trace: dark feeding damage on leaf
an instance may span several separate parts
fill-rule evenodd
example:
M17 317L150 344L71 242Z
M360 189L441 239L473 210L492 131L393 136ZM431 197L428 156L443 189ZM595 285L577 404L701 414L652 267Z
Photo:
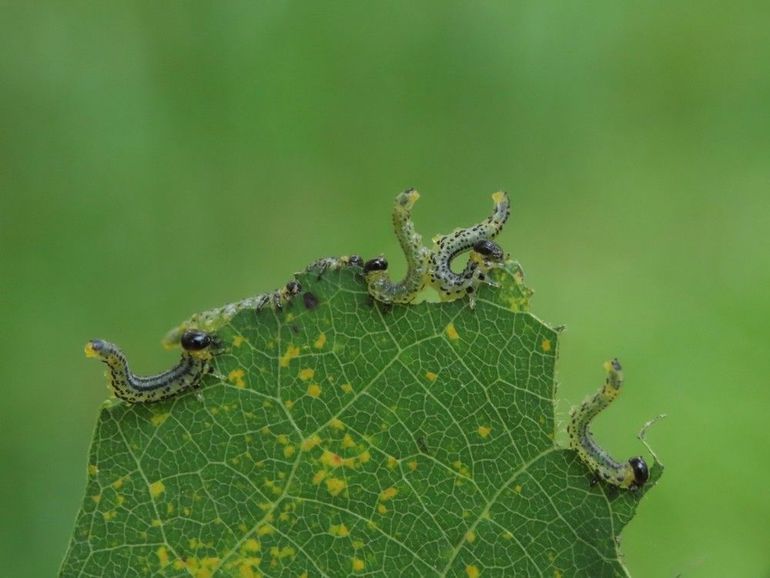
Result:
M500 288L482 287L474 312L463 301L384 307L371 301L357 267L298 276L305 294L283 310L243 311L217 334L228 349L215 359L217 376L208 376L201 391L152 405L106 404L101 413L90 453L86 494L60 575L67 577L138 576L216 577L377 575L384 576L506 576L627 576L618 551L618 537L641 499L662 473L654 466L649 484L636 493L590 483L591 475L572 451L555 446L554 399L559 332L527 312L530 293L515 262L493 275Z

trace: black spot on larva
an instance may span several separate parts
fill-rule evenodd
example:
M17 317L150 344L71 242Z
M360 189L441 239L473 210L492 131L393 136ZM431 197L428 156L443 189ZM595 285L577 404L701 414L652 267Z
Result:
M368 261L363 265L363 269L364 273L368 273L374 271L383 271L387 270L388 266L387 260L383 257L378 257Z
M187 330L180 339L182 348L188 351L200 351L211 345L212 339L210 335L202 331L196 330Z
M646 483L649 478L649 470L643 458L639 457L634 457L629 460L629 464L630 464L634 473L635 481L635 485L640 487Z
M303 294L303 302L305 307L309 310L314 310L319 304L319 299L312 292L308 291Z

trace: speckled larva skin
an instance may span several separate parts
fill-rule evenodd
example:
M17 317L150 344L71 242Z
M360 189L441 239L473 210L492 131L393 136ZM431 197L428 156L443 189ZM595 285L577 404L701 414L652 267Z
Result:
M248 310L259 311L268 306L279 312L291 302L295 296L303 290L297 279L292 279L283 287L274 291L246 298L239 301L198 313L194 315L167 333L162 340L163 347L170 348L178 346L181 338L185 331L195 329L210 333L214 333L229 322L239 311ZM324 272L350 266L362 266L362 257L354 256L330 257L317 260L309 265L306 270L316 272L320 277Z
M407 262L407 272L404 278L398 282L393 282L387 271L387 263L384 268L369 271L365 270L365 280L367 284L369 294L378 301L386 303L410 303L424 287L428 277L429 259L430 251L423 245L421 236L416 230L411 217L412 209L420 194L412 188L399 194L396 198L392 215L394 230Z
M153 376L139 377L131 371L125 356L115 344L101 340L92 340L85 347L86 356L99 359L107 365L109 384L115 396L130 403L147 403L161 401L198 388L204 376L211 371L211 363L212 355L210 351L184 351L178 364L168 370Z
M446 235L439 236L434 239L435 245L430 258L430 283L438 292L442 300L451 301L469 294L472 307L474 302L473 295L480 284L487 281L487 272L495 266L495 260L471 250L480 241L491 241L500 233L510 214L510 203L507 193L499 191L491 195L495 204L492 215L480 223L464 228L459 228ZM455 273L451 268L452 261L459 255L469 250L473 251L462 273Z
M590 422L618 396L623 382L623 375L621 366L617 359L605 363L608 374L604 384L597 393L570 411L570 421L567 428L570 447L578 452L579 457L593 473L595 481L600 479L610 484L626 489L636 489L644 484L648 478L647 466L641 457L632 458L627 462L620 462L611 457L608 452L599 446L593 437L589 429Z

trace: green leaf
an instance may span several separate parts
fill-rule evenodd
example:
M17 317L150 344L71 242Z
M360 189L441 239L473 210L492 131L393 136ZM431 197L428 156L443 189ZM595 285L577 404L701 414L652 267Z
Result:
M282 313L243 311L219 332L229 349L216 360L222 378L208 377L202 392L151 405L106 404L101 413L90 454L86 494L61 576L337 576L365 574L396 576L626 576L618 551L618 537L643 495L662 473L656 466L645 490L631 492L589 483L590 474L573 451L555 446L554 403L558 332L527 312L530 294L516 264L495 275L501 288L482 288L475 311L464 301L386 307L372 302L356 269L299 275L304 290L316 296L317 305L298 296Z

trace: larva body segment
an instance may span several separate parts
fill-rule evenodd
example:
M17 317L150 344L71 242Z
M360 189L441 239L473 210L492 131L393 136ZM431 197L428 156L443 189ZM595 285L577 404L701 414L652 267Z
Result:
M85 347L85 353L87 357L99 359L107 365L109 383L115 397L131 403L145 403L161 401L191 390L198 389L204 376L211 371L214 342L208 334L197 331L187 331L181 339L184 349L179 363L170 369L153 376L138 376L131 371L125 355L117 345L103 340L90 340Z
M404 278L398 282L393 282L387 270L389 263L382 257L367 261L364 265L364 276L368 289L369 294L376 300L386 303L410 303L427 283L430 251L423 245L421 235L417 232L411 217L412 209L420 194L412 188L399 194L396 198L392 214L393 225L398 240L407 261L407 272Z
M589 429L590 422L618 396L623 382L623 375L621 366L617 358L604 364L608 374L603 386L592 396L571 410L569 423L567 428L570 447L578 452L579 457L594 474L593 484L600 479L610 484L626 489L634 490L644 485L649 476L648 468L642 457L633 457L624 463L616 460L595 441Z
M438 292L441 299L449 302L469 294L471 307L474 305L474 294L480 284L488 281L487 275L488 271L503 261L505 256L501 248L492 241L501 231L510 214L510 203L507 193L499 191L492 195L494 206L493 214L480 223L464 228L459 228L448 234L434 237L434 247L430 259L430 283ZM450 268L455 258L466 251L471 251L471 255L462 273L456 273Z
M280 312L302 291L302 285L295 279L291 279L287 284L278 290L253 296L196 314L191 317L167 333L162 340L163 346L170 349L178 346L185 331L194 329L209 333L214 333L229 322L238 312L245 310L250 310L258 312L267 306L272 307L275 311ZM307 266L306 271L316 272L319 278L327 271L353 266L362 267L363 261L359 255L321 258Z

